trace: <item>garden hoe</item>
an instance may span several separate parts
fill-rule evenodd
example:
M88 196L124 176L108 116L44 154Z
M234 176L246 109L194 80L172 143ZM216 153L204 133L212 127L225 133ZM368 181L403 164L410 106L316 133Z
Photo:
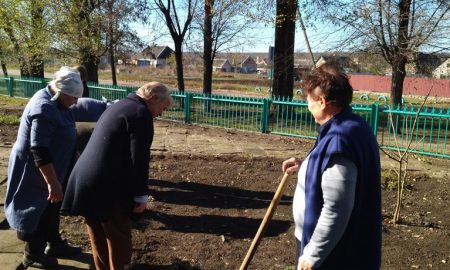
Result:
M287 184L287 181L290 175L287 173L285 173L280 183L270 204L262 221L258 230L244 259L239 269L242 270L248 269L247 268L255 253L260 241L263 234L266 228L268 223L271 219L283 194Z

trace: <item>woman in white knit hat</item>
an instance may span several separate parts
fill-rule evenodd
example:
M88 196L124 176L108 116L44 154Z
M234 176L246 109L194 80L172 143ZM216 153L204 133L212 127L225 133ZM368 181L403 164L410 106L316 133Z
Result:
M75 123L69 107L77 102L83 92L83 85L78 71L68 67L63 67L55 73L55 77L47 87L36 92L26 106L22 115L17 138L10 155L8 170L8 183L5 204L5 214L10 226L17 231L17 237L25 242L23 265L46 269L58 269L58 264L56 247L63 249L69 253L80 253L80 248L71 247L57 235L55 240L54 232L58 230L58 226L60 202L63 198L63 187L75 156L76 134Z

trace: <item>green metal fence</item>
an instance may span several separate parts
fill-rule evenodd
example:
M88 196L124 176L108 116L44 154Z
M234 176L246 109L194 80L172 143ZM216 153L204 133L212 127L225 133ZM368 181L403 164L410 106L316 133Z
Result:
M18 78L10 77L0 77L0 95L7 95L12 97L16 97L29 98L33 96L35 92L45 87L51 79L33 78L22 77ZM120 99L126 97L128 93L136 91L138 87L114 86L115 85L100 84L89 82L88 84L90 91L90 97L97 99L105 98L111 100Z
M309 138L316 138L318 126L315 122L311 114L308 110L306 102L301 100L292 100L285 98L276 98L271 101L271 107L269 121L270 121L269 126L270 132L276 134Z
M379 131L377 138L379 143L383 148L390 149L404 149L409 146L412 152L427 155L450 158L450 148L446 147L449 137L449 133L450 109L423 108L418 114L419 107L391 108L387 107L383 109L383 118L378 121Z
M164 113L163 118L188 123L212 126L214 127L231 128L249 131L256 131L267 132L267 126L268 100L259 98L248 98L219 95L206 95L183 92L173 92L172 96L175 102L170 110Z
M14 97L28 98L32 97L35 92L44 87L47 83L47 79L37 78L32 78L22 77L18 78L8 77L0 77L0 94L9 96Z
M172 92L174 103L172 107L161 116L162 119L194 124L225 128L230 128L248 131L268 133L302 137L312 139L316 138L318 126L308 110L306 101L281 98L255 98L220 95L205 95L197 93L183 92ZM364 118L371 126L380 146L387 149L404 149L410 146L411 152L426 155L450 158L450 150L447 146L449 135L450 109L423 108L418 114L419 107L393 107L375 104L352 104L354 112ZM45 86L46 80L34 78L24 78L0 77L0 95L4 95L29 98L38 90ZM128 93L136 91L137 87L115 86L89 83L90 97L98 99L106 98L111 100L124 98Z
M137 87L131 87L119 86L103 84L100 84L92 82L88 82L89 92L89 97L101 100L99 99L105 98L109 100L113 100L125 98L130 92L135 92L137 89Z
M424 108L421 110L419 106L402 107L398 106L395 109L390 106L381 106L378 104L352 104L353 111L368 122L377 138L380 147L393 150L402 150L409 149L410 152L425 155L450 158L450 148L447 146L449 138L450 109ZM304 138L316 138L318 126L307 109L307 103L303 101L281 100L275 100L271 102L273 115L269 129L271 133L284 135L304 137Z
M9 77L0 77L0 95L6 95L11 96L9 90L12 86L10 88L10 81L13 79Z
M270 121L270 132L276 134L302 137L312 139L316 138L319 125L315 121L307 107L307 102L302 100L292 100L285 98L276 98L270 102L272 106ZM379 115L373 112L378 110L378 105L356 104L352 104L353 111L366 120L372 127L376 135L377 126L375 118Z

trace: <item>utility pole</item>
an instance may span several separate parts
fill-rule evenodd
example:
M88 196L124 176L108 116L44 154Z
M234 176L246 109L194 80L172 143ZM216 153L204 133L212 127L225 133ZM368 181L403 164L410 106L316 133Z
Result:
M300 9L298 6L298 12L300 23L301 28L304 36L307 47L311 57L312 63L312 67L315 68L315 61L310 45L307 35L306 30L304 23L304 22L301 15Z

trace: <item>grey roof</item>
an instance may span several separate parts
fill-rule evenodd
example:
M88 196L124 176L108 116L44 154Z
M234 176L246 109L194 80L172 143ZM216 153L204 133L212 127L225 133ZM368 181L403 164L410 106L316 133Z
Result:
M218 58L214 59L213 64L213 66L217 67L218 66L222 67L226 62L227 61L229 60L227 59L216 59Z
M142 52L143 55L149 57L153 59L157 59L166 58L172 53L174 52L170 47L166 46L147 46Z

